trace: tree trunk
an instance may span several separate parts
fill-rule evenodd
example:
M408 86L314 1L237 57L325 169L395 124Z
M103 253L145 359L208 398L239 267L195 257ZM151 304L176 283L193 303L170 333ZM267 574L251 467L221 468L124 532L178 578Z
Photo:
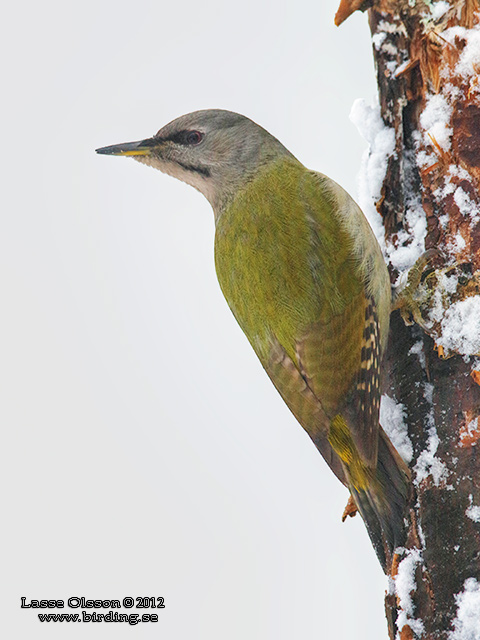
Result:
M384 224L386 253L394 286L423 251L434 248L443 252L434 254L430 269L420 270L406 304L416 323L407 326L398 312L392 313L389 351L386 364L386 392L403 415L411 445L411 466L415 491L410 510L407 544L396 556L385 601L390 638L470 640L480 639L480 359L474 356L480 352L480 47L479 4L477 0L443 0L433 3L429 0L342 0L336 19L338 25L355 10L368 8L376 64L382 122L394 130L394 149L387 160L383 186L375 204Z

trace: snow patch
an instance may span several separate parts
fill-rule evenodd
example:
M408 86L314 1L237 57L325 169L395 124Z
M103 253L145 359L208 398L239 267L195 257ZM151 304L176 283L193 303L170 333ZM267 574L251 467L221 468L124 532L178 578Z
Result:
M464 581L464 590L455 596L457 607L457 614L453 624L454 629L449 635L448 640L480 640L480 585L475 578L471 577Z
M465 355L475 355L480 353L480 295L476 295L454 303L447 309L441 323L441 337L438 338L437 343L444 348L446 352L452 351Z
M437 283L432 299L431 307L429 311L429 326L432 327L434 323L441 323L444 319L446 311L445 298L449 298L456 292L458 284L458 277L455 273L451 274L444 273L439 275Z
M417 549L413 548L406 551L406 557L399 563L398 572L395 578L395 590L399 604L399 612L397 618L397 626L400 633L404 626L408 625L417 636L421 636L424 629L423 621L414 618L414 606L412 598L412 592L416 591L415 576L416 566L422 562L421 552Z
M478 205L472 200L467 192L459 185L455 190L453 196L454 200L460 211L463 216L471 218L473 222L477 222L479 218L479 214Z
M457 39L465 40L466 44L461 52L454 71L459 75L467 79L478 74L480 63L480 24L477 23L473 28L467 30L465 27L455 26L448 29L442 32L442 37L451 44L458 50L458 46L455 40Z
M416 476L414 482L417 486L431 475L435 486L439 486L442 480L444 480L447 474L447 470L446 466L440 459L435 456L440 442L434 421L433 406L433 385L430 383L426 383L424 392L425 398L432 407L427 417L428 433L428 438L426 447L419 455L414 469Z
M446 476L446 466L442 461L435 457L440 441L435 427L431 427L428 431L429 436L426 449L422 451L417 460L414 470L416 474L415 483L417 486L430 475L432 477L435 486L439 486L441 481Z
M439 282L439 287L447 293L451 295L455 293L457 289L458 285L458 276L454 273L450 274L446 273L442 273L438 280Z
M403 404L397 402L386 394L381 397L380 414L380 423L390 439L395 448L403 459L407 464L411 462L413 455L413 447L408 434L408 429L404 420L405 416L405 408Z
M381 46L387 37L385 32L376 32L372 37L372 42L376 49L378 50L382 47Z
M436 21L443 17L450 7L450 3L445 0L440 0L431 5L431 15L434 21Z
M382 119L379 105L369 106L364 99L357 99L353 104L350 114L350 119L369 146L363 155L358 180L358 195L359 203L372 228L383 251L385 250L384 230L381 217L376 209L375 204L380 199L383 182L386 174L388 160L395 152L395 133L394 129L385 125Z
M462 235L458 232L451 240L450 244L449 245L451 249L454 253L461 253L466 246L466 242Z
M442 94L435 94L427 97L426 105L420 117L420 124L424 131L424 135L425 143L430 146L432 145L432 139L445 151L449 150L451 146L451 141L452 129L449 125L452 113L452 106Z
M469 443L472 447L476 445L475 437L479 430L479 419L480 418L476 417L468 423L461 433L460 438L460 445L465 446Z
M461 54L460 59L456 67L456 72L465 77L478 74L478 68L480 65L480 25L478 24L473 28L465 32L467 43Z
M397 233L397 245L388 244L386 252L390 262L397 270L402 271L411 267L425 250L425 239L427 232L427 225L426 216L420 202L412 202L407 208L404 218L403 224L404 228Z
M417 527L420 541L422 545L422 549L425 549L426 545L426 539L421 525L420 522L417 522Z
M469 500L470 504L468 508L466 509L465 513L469 518L475 522L480 523L480 506L473 505L473 497L471 493L469 496ZM480 610L479 613L480 615Z
M379 105L369 106L364 99L358 99L353 104L350 115L350 119L370 146L364 154L358 179L358 201L374 232L384 254L390 263L397 271L401 272L411 267L425 250L425 239L427 232L427 222L420 196L406 185L405 194L406 199L403 227L396 235L395 242L386 245L382 220L375 206L380 199L389 158L395 155L395 133L394 128L386 126L382 119ZM434 99L425 119L425 125L434 127L436 114L443 113L443 109ZM383 41L380 29L374 36L379 47ZM415 165L415 159L412 154L411 163Z
M458 283L458 275L453 272L449 273L447 272L439 275L433 298L433 304L430 313L430 318L435 322L441 323L445 317L446 307L445 299L449 300L457 291Z
M399 76L404 72L411 63L411 60L409 59L407 60L406 60L397 67L395 75L398 77Z
M402 23L398 24L397 22L389 22L385 20L381 20L378 25L377 32L382 32L394 34L406 34L405 28Z
M470 181L471 177L466 170L461 167L454 165L449 165L448 169L444 175L445 179L444 186L436 189L433 193L434 196L439 199L445 198L448 195L455 192L458 186L452 181L452 178L456 178L459 180L465 180Z
M423 342L422 340L418 340L409 350L408 355L416 355L419 360L423 370L426 370L426 361Z

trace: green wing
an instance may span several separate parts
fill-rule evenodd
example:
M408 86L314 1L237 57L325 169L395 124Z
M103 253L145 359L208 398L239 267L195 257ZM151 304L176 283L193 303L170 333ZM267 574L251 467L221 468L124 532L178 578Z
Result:
M330 421L323 408L319 399L310 386L304 375L300 372L298 366L288 355L278 341L274 340L272 343L271 356L267 362L263 362L265 369L275 386L295 417L309 435L329 466L343 484L348 485L343 467L328 440Z
M342 416L347 426L354 445L364 464L369 467L376 466L379 423L378 419L380 398L378 327L372 302L361 292L341 312L333 313L310 326L297 347L299 368L306 381L321 403L327 416L332 420L338 415Z
M341 413L363 462L369 465L376 461L378 430L378 410L370 411L369 389L377 388L368 376L374 371L371 323L372 305L355 253L355 239L347 231L338 212L338 201L328 179L308 171L299 163L286 159L265 170L239 195L217 223L216 238L216 268L222 290L236 318L286 403L317 445L337 475L342 477L341 466L327 441L331 420Z

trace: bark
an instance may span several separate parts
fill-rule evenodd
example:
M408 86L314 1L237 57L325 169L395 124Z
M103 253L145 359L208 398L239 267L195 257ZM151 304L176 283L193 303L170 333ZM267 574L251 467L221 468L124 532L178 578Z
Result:
M436 248L444 253L435 255L430 270L418 285L421 294L409 307L416 322L406 327L400 313L393 312L386 368L387 394L403 405L408 432L413 447L412 470L415 492L410 508L407 545L396 556L385 601L390 638L410 639L480 638L480 609L477 613L477 635L468 635L462 619L461 600L468 579L480 581L480 509L475 509L480 503L480 360L466 348L457 353L447 342L442 318L456 301L478 296L480 277L480 71L471 55L472 33L479 33L476 48L480 48L478 0L450 0L450 9L441 17L428 0L375 0L368 2L343 0L336 17L337 25L356 9L367 9L373 39L382 119L395 130L395 152L389 158L381 195L375 206L382 216L388 248L407 246L415 234L408 211L422 209L426 220L425 250ZM434 97L448 106L439 117L439 125L429 129L431 115L425 112ZM390 264L392 283L397 283L400 269ZM453 293L446 282L458 282ZM478 584L470 580L468 584L476 589Z

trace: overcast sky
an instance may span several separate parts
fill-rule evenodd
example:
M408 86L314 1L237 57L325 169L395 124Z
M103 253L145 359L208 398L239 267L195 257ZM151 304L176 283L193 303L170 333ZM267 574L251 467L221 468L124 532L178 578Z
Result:
M211 106L243 112L270 131L309 167L327 173L355 195L357 173L364 144L348 117L354 98L375 99L375 83L366 15L356 14L337 30L333 24L337 1L300 2L245 0L241 3L86 0L76 3L29 0L3 8L2 231L0 236L2 485L2 625L9 640L32 638L164 638L170 640L347 640L386 639L383 599L386 584L359 517L342 524L340 518L348 496L275 391L221 296L213 266L213 216L207 201L190 187L130 160L95 155L96 147L148 137L177 115ZM40 623L33 609L20 609L20 596L30 599L165 597L158 623L142 623L134 630L121 623Z

